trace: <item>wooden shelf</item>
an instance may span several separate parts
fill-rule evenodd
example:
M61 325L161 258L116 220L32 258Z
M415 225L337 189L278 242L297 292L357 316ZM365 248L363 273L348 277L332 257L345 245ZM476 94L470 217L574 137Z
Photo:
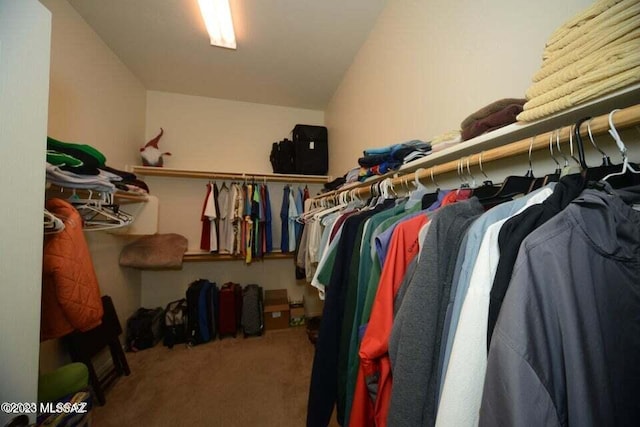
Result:
M279 174L259 174L205 171L143 166L130 166L129 168L135 175L185 178L208 179L231 180L250 180L274 182L301 183L316 183L323 184L331 181L331 177L322 175L301 175Z
M141 195L136 194L120 192L116 192L114 195L114 201L119 204L147 203L148 198L146 195L140 194Z
M201 252L193 252L191 253L186 253L183 257L183 262L208 262L231 261L244 261L246 257L239 255L220 254ZM282 259L294 259L294 253L271 252L272 253L267 253L262 257L252 257L252 262Z
M593 117L607 114L614 109L621 109L636 105L640 99L640 84L635 84L597 99L534 122L517 122L499 129L481 135L409 163L401 167L395 174L404 174L415 171L420 168L427 168L440 164L492 149L520 140L537 136L542 138L542 134L556 129L567 128L575 123L581 118L589 116ZM616 123L620 120L616 114Z
M589 116L594 117L591 125L593 133L604 133L608 128L607 114L614 109L623 109L615 117L616 126L619 130L640 124L640 106L637 101L640 97L640 84L636 84L552 116L530 123L515 123L466 141L406 164L399 169L363 182L348 184L339 189L316 196L314 200L331 197L343 192L353 190L361 197L369 197L371 185L387 178L393 178L393 185L402 185L405 180L412 181L415 170L422 169L417 178L429 182L432 171L434 176L456 170L458 160L463 158L466 165L468 156L471 167L477 165L481 154L483 164L500 159L526 153L531 143L531 138L536 137L531 151L548 148L549 133L561 128L561 142L568 141L570 127L581 118ZM587 129L583 125L581 134L586 137Z

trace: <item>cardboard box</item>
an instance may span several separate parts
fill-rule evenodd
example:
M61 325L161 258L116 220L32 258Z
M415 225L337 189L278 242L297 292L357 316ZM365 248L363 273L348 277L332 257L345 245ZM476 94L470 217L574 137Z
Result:
M286 289L281 289L279 290L265 290L264 305L264 316L265 330L271 330L289 328L290 313L288 297Z

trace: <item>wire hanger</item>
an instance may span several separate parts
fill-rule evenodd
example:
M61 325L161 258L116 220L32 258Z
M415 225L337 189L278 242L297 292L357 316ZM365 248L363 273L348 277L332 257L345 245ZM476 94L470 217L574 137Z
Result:
M526 173L525 172L525 177L534 178L533 168L532 163L532 151L536 136L533 136L530 143L528 153L528 163L529 167Z
M461 182L461 187L457 190L469 188L469 183L467 178L464 174L464 167L462 158L459 158L457 162L457 168L458 178L459 178Z
M482 185L473 189L473 195L480 199L485 199L493 197L493 195L497 193L500 188L500 185L495 185L485 172L482 161L483 162L484 150L479 154L478 163L480 171L484 177Z
M466 166L467 172L468 175L471 180L471 187L475 187L476 185L476 180L472 173L471 174L470 164L470 160L471 156L468 156L467 158L467 162Z
M610 166L613 164L612 163L609 156L597 145L593 136L591 128L591 124L592 118L589 118L587 122L587 130L589 137L590 140L595 149L601 153L602 155L602 166ZM580 135L579 130L578 128L577 136L578 135Z
M561 166L558 160L555 156L553 150L553 132L551 132L549 136L549 148L550 156L556 165L556 168L554 172L545 176L544 179L543 186L551 182L558 182L561 174L562 170Z
M578 166L582 168L582 164L580 160L575 157L574 153L573 140L575 133L575 125L570 128L569 136L570 156L576 163Z

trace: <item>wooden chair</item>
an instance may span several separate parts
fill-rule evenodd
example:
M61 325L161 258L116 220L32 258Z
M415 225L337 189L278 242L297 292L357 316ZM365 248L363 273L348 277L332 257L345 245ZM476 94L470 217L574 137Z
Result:
M106 401L104 394L104 389L112 384L115 379L122 375L129 375L130 371L125 354L120 343L119 335L123 332L116 312L111 297L104 295L102 299L104 313L101 325L91 330L84 332L77 332L67 335L64 339L73 362L82 362L88 367L90 383L100 405L104 405ZM103 377L99 378L92 363L92 358L108 346L110 350L113 362L113 367Z

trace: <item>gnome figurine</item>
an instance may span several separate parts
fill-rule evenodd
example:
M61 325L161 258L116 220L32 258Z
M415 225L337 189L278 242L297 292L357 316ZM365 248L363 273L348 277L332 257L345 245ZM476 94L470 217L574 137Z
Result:
M158 143L160 139L163 134L163 130L161 127L161 132L154 138L149 141L143 148L140 148L141 157L144 166L148 166L163 167L163 155L171 155L171 152L161 152L158 147Z

